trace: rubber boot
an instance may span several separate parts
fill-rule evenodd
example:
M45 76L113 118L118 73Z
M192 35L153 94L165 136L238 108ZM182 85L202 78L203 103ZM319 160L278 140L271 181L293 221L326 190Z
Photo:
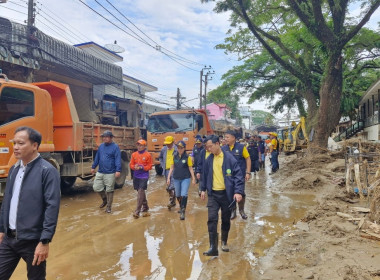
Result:
M222 230L221 235L221 243L222 251L227 252L229 252L229 249L227 243L228 237L228 233L230 232Z
M239 210L241 216L244 220L248 218L249 217L245 214L244 209L245 202L245 198L244 196L240 202L238 202Z
M209 237L210 247L208 251L204 252L203 251L203 255L208 256L218 256L218 233L209 233Z
M102 199L102 204L98 207L100 208L104 208L107 204L107 198L105 193L104 192L104 191L100 192L99 191L99 195L100 195Z
M231 215L230 219L232 220L236 218L236 204L235 206L231 211Z
M108 192L107 195L107 207L105 212L107 213L111 213L111 209L113 201L113 198L114 192Z
M181 209L180 220L185 220L185 213L187 202L187 198L188 198L187 196L183 196L182 198L181 196L181 203L180 205Z
M175 197L175 190L168 190L169 196L169 204L167 206L169 211L170 210L172 210L170 209L176 206Z
M178 204L180 205L180 208L177 213L181 213L181 201L182 197L177 197Z

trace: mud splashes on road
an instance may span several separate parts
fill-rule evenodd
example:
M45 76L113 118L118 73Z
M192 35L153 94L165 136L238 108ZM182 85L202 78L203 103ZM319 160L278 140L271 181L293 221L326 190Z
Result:
M225 253L219 250L219 258L203 257L202 252L208 249L207 216L206 202L199 199L196 186L191 186L185 221L179 221L178 207L170 212L166 207L167 196L163 177L152 176L148 189L148 199L151 216L134 219L132 214L136 205L136 194L129 180L123 189L116 190L112 215L108 215L98 208L100 197L92 192L81 192L62 197L62 203L57 232L51 245L47 268L48 274L47 279L193 279L255 279L258 259L263 256L268 249L305 214L307 207L313 204L313 196L278 193L275 186L282 181L278 174L272 177L263 172L259 172L260 179L254 179L246 185L247 200L245 209L249 220L242 220L240 215L232 221L229 241L230 253ZM25 266L21 261L12 279L25 279Z

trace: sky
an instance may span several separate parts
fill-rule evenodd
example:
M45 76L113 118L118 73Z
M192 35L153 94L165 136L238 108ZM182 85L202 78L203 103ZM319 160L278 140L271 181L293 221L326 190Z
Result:
M211 66L215 72L208 84L208 91L213 89L222 84L221 76L235 65L239 64L236 56L224 54L223 50L216 50L215 46L223 42L230 25L228 13L218 14L213 11L215 3L203 3L199 0L118 0L97 0L118 18L122 23L115 19L94 0L67 0L63 1L49 0L35 0L37 9L36 22L36 27L45 33L72 45L92 41L102 46L113 43L116 39L118 45L124 48L125 52L119 54L125 59L117 65L123 67L123 73L157 87L159 91L146 94L156 100L156 104L168 108L159 102L175 104L174 98L179 87L182 96L186 97L185 104L191 107L199 107L200 71L205 66ZM22 23L27 19L27 0L9 0L4 4L0 4L0 16ZM260 101L250 105L252 110L264 110L269 111L267 101ZM119 29L86 7L82 2L84 2L124 30ZM373 16L370 24L374 26L376 18L380 18L379 9ZM156 44L160 46L169 57L156 49ZM352 7L352 14L359 14L359 9ZM119 13L106 2L108 1L118 9ZM246 105L247 98L243 98L241 103Z

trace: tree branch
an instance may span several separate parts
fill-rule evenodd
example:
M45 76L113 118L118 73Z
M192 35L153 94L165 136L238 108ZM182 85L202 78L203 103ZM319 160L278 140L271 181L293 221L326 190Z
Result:
M356 27L354 28L343 37L340 43L342 47L352 39L360 30L369 20L372 15L380 5L380 0L376 0L362 19Z
M243 2L242 0L238 0L238 1L241 11L237 10L232 4L231 6L232 10L237 14L243 18L246 23L247 23L248 27L254 35L275 60L285 69L301 80L304 80L306 77L300 72L296 69L290 64L281 58L275 51L264 39L260 34L261 32L262 32L266 33L259 28L252 22L248 16L244 7ZM272 40L278 44L281 42L272 36L274 40ZM267 34L270 36L272 35Z

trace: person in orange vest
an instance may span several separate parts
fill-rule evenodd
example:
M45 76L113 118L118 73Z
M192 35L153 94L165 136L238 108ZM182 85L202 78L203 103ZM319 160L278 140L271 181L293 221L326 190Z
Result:
M146 197L146 192L148 183L149 175L149 171L152 167L152 158L149 152L146 151L146 141L141 139L137 141L137 151L132 154L130 163L130 167L133 171L133 184L134 188L137 192L137 205L136 209L133 214L133 218L139 218L140 212L143 212L142 216L145 217L150 216L148 212L149 208L148 203Z

